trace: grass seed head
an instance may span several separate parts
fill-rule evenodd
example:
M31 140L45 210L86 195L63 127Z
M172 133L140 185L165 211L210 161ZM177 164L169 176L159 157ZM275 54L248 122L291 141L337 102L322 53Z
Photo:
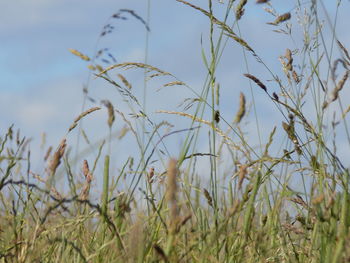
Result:
M245 10L244 9L245 4L246 6L247 0L241 0L238 5L236 9L236 18L237 20L241 19L241 18L243 15Z
M76 56L77 56L83 60L86 61L90 61L90 58L89 57L74 49L69 49L70 52Z
M103 100L101 101L103 105L107 108L108 112L108 120L107 122L109 127L111 128L114 122L115 118L114 112L114 108L112 104L109 100Z
M50 175L55 173L57 168L61 162L61 158L63 157L66 147L66 139L63 139L60 144L57 150L54 154L51 160L48 168L49 168Z
M291 18L291 14L289 12L284 14L283 14L279 16L275 19L275 21L267 23L268 24L273 25L277 25L290 19Z
M116 75L120 78L118 79L122 79L121 80L126 87L130 90L132 89L132 87L130 83L128 81L123 75L120 74Z
M267 88L266 87L259 79L254 76L250 74L246 73L245 75L244 73L244 76L252 80L253 81L261 88L266 92L267 92Z
M212 207L213 207L213 200L210 194L206 188L203 188L203 192L205 197L207 200L208 204Z
M286 68L288 71L292 71L293 69L293 60L292 53L290 49L286 49L286 52L285 57L287 60Z
M84 160L82 170L83 174L85 178L85 182L82 190L80 194L80 198L83 200L87 200L89 195L90 188L93 177L89 169L89 166L87 160Z
M239 109L236 115L235 119L235 123L240 123L245 114L246 110L246 100L244 95L241 91L240 95L239 104Z
M350 65L350 56L348 51L342 44L338 39L337 41L338 45L341 50L342 50L344 54L347 59L347 64Z
M154 167L151 167L148 174L148 180L151 185L154 181L153 176L154 178Z

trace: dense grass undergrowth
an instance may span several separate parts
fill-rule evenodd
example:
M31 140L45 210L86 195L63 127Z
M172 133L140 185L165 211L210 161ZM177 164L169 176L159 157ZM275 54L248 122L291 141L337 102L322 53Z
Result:
M105 100L97 102L89 96L89 86L85 85L83 108L56 149L50 148L44 158L48 164L40 175L31 166L31 152L28 147L30 140L23 136L12 126L0 136L0 262L350 262L350 227L349 163L342 163L347 158L337 153L338 146L349 150L350 137L348 133L347 114L349 110L341 95L348 84L350 58L348 50L337 37L335 23L346 22L347 18L338 17L330 18L322 1L295 1L294 9L279 13L273 7L273 1L256 1L272 18L266 25L278 35L290 39L290 46L286 46L279 59L263 60L255 49L259 43L247 43L239 25L244 22L247 1L226 1L222 4L209 0L198 6L183 0L176 1L208 18L207 49L200 47L207 72L202 89L191 87L174 75L145 61L113 63L104 68L98 63L104 53L113 59L106 49L96 50L92 58L72 48L71 52L87 62L90 76L104 80L118 92L132 114L116 110L114 101ZM231 120L225 119L220 111L220 81L217 77L218 66L227 45L233 45L243 53L245 60L240 62L249 69L248 57L264 69L261 79L248 71L242 76L250 86L251 95L249 101L243 91L236 100L239 109ZM171 78L163 87L182 86L193 93L193 97L183 99L184 110L172 109L160 109L155 113L146 112L144 99L137 98L131 82L120 72L123 70L143 70L146 84L151 79ZM259 147L252 146L245 132L243 119L249 114L255 116L260 106L255 102L254 93L263 93L284 121L271 128L267 138L260 136L262 124L255 120L256 133L260 139ZM112 155L111 141L116 138L114 124L116 118L126 125L117 133L120 140L128 132L136 142L138 156L130 156L118 170L111 170ZM107 107L109 133L106 142L94 144L88 140L82 124L88 114L92 116L103 107ZM151 30L148 22L132 10L122 9L111 17L101 34L100 39L113 32L110 20L133 18L142 23L146 31ZM185 135L179 156L171 156L160 149L167 147L163 138L180 134ZM159 122L153 121L153 114L190 120L189 127L181 130L166 120ZM89 145L96 158L90 161L72 154L81 142ZM204 158L206 162L207 180L198 172L198 161ZM268 65L280 64L282 74L275 74ZM93 183L96 178L104 178L100 190L95 189ZM334 1L333 5L337 15L343 1ZM201 153L204 135L209 151ZM301 40L293 36L294 28L303 35ZM325 25L333 29L328 35L323 34ZM152 165L155 159L159 159L160 166ZM57 183L59 174L61 179L62 188ZM330 20L320 21L322 15ZM212 10L220 10L220 17ZM71 135L77 132L77 140Z

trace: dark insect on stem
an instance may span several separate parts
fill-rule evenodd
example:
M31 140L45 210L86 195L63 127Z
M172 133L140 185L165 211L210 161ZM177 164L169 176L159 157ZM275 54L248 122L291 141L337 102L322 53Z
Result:
M220 114L219 110L216 110L215 113L215 119L216 123L219 123L220 119Z

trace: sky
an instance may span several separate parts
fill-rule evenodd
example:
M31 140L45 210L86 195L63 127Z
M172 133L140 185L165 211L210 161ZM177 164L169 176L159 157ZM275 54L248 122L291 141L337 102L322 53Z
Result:
M0 131L3 135L12 123L23 135L33 138L32 149L40 148L42 133L46 134L46 145L37 151L33 151L33 158L40 159L49 145L56 146L65 135L74 118L80 114L83 101L83 88L88 82L89 94L97 102L88 104L85 108L102 105L98 102L105 99L110 100L116 108L127 114L131 112L113 87L98 79L91 77L87 68L88 64L69 52L70 47L92 57L97 49L108 48L118 62L145 62L146 29L138 20L128 15L127 21L108 19L120 9L128 9L132 10L149 22L147 63L169 72L188 84L198 92L202 89L207 73L202 58L201 41L206 54L209 55L208 31L209 27L208 19L198 12L173 0L90 0L62 1L34 0L0 1L0 113ZM251 105L253 99L248 80L242 76L248 71L267 83L271 78L266 69L234 42L229 40L217 70L217 78L221 88L221 115L230 121L238 109L239 92L243 91ZM252 1L248 1L245 13L239 24L239 29L242 36L268 65L272 69L282 75L278 57L285 53L285 47L293 49L301 43L303 34L300 29L295 28L296 38L292 40L284 35L272 32L272 27L265 24L275 19L262 9L264 5L257 5ZM155 121L166 119L176 124L176 129L185 129L189 123L180 118L156 114L155 110L169 110L182 111L177 106L186 98L193 98L195 94L183 87L166 87L159 89L172 78L161 78L147 83L147 93L146 110ZM262 137L265 142L274 125L279 126L283 119L262 91L253 86ZM84 120L84 126L91 137L97 140L108 135L107 112L103 109ZM336 28L337 36L342 42L344 46L350 48L350 37L346 23L346 19L350 6L349 1L341 1ZM142 101L144 85L142 70L132 70L123 72L133 85L133 93ZM125 141L116 141L113 145L117 156L124 161L128 158L132 137L128 135ZM246 129L250 136L252 144L256 146L259 142L256 133L255 117L251 108ZM270 1L280 14L290 11L295 12L293 1L275 1ZM170 154L176 157L184 137L176 136L170 143L173 147ZM324 0L324 4L332 21L334 21L336 1ZM115 27L111 34L98 38L104 25L109 22ZM214 2L214 10L219 18L223 17L226 0L222 4ZM325 21L325 30L326 42L330 44L330 32L324 12L320 17ZM207 1L196 0L190 2L207 9ZM124 126L119 116L114 129L119 130ZM76 136L69 136L70 143L74 146ZM345 154L349 150L339 145L339 149ZM42 163L38 162L36 168L42 171ZM278 88L271 83L271 91ZM150 15L147 19L148 7ZM349 105L345 99L344 105ZM345 89L344 95L349 94ZM109 65L101 63L104 67Z

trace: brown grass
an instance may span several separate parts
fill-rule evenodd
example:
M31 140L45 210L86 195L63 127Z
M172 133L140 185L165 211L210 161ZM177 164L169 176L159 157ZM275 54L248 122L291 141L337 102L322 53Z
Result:
M50 174L55 174L57 168L60 164L65 151L67 145L66 144L66 139L64 138L61 142L56 151L51 159L50 164L49 162L49 167L48 167Z

